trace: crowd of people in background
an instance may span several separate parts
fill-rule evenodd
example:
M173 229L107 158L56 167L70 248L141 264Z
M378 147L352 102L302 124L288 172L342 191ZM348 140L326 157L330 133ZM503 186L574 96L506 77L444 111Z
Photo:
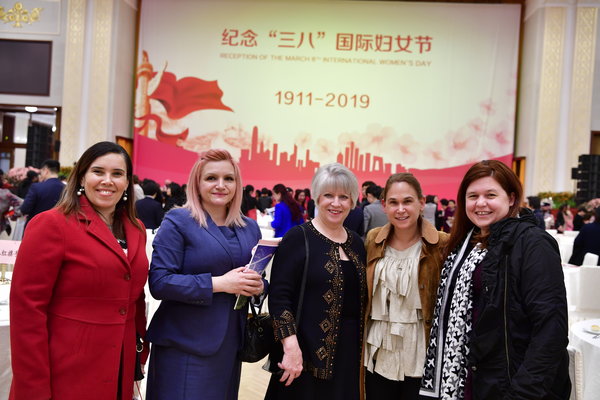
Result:
M28 169L23 180L14 186L9 184L2 172L2 186L0 190L0 232L4 232L14 240L20 240L27 224L35 215L50 209L56 205L66 184L64 176L60 176L60 163L50 159L43 162L40 169ZM319 210L309 188L292 188L281 183L269 188L256 189L251 183L243 187L241 206L242 214L254 220L267 216L271 219L270 226L274 229L275 237L282 237L292 227L314 219ZM580 266L586 253L600 254L600 249L590 232L600 225L593 204L584 204L575 209L565 202L554 211L552 199L529 196L523 199L523 206L531 209L538 226L543 229L554 229L560 234L569 231L585 231L575 240L573 254L568 263ZM151 179L140 180L136 175L132 176L136 213L147 229L157 230L167 212L186 203L186 185L166 180L161 184ZM384 188L372 181L365 181L360 186L360 195L355 208L351 209L342 224L365 240L369 231L385 225L387 220L382 203ZM439 231L451 233L457 202L453 199L439 198L434 194L426 194L422 217ZM11 228L10 220L15 220L24 215L23 223L17 223L14 233Z
M212 149L201 154L186 183L158 182L133 176L131 161L123 147L103 141L85 151L66 183L59 179L60 164L50 159L15 188L0 188L1 230L6 229L6 211L27 214L27 226L15 267L11 295L11 333L13 380L11 399L36 396L82 398L92 391L104 398L131 399L133 382L149 354L147 399L238 399L241 365L237 352L243 344L248 305L234 310L237 295L248 296L253 304L268 300L275 339L282 345L269 354L269 369L272 374L265 399L343 399L492 398L501 392L505 398L568 399L567 306L559 249L548 228L561 233L579 230L570 262L579 266L586 252L600 253L600 208L578 208L576 214L564 203L553 214L551 198L523 197L523 189L516 175L500 161L481 161L472 166L461 181L456 199L440 199L434 194L424 194L417 178L409 173L392 174L382 186L369 180L360 185L351 170L336 162L318 167L309 188L242 186L240 169L227 150ZM262 234L257 221L266 215L276 238L282 238L273 259L269 280L246 267ZM147 278L152 297L163 300L146 329L143 285ZM151 260L146 260L144 228L156 230Z
M41 166L39 173L32 169L28 170L24 179L16 186L11 186L4 178L0 194L0 231L10 230L9 217L15 218L26 214L26 223L38 213L52 208L58 201L66 182L59 176L60 164L54 160L46 160ZM277 237L281 237L292 226L313 219L315 215L315 203L309 188L292 188L282 183L272 188L255 189L251 184L244 186L241 208L242 214L257 221L258 215L276 217ZM176 207L181 207L186 201L186 184L180 184L167 179L162 185L151 179L140 180L137 175L133 175L135 205L139 217L148 229L158 229L166 212ZM527 196L523 205L531 209L540 227L547 229L555 229L560 233L567 231L579 231L585 225L595 221L594 207L580 205L574 214L567 203L560 204L558 210L552 211L553 202L549 199L541 199L536 196ZM361 193L359 200L346 219L344 225L358 234L364 239L369 231L385 224L386 220L381 203L383 188L373 181L366 181L361 184ZM423 217L439 230L447 233L451 231L457 202L453 199L439 198L434 194L426 194ZM288 209L292 218L289 220Z
M282 237L291 227L315 218L315 201L311 196L310 188L292 188L282 183L270 189L265 187L257 189L251 184L244 186L241 209L243 215L255 220L261 215L270 215L275 221L273 227L276 232L275 237ZM144 195L144 201L136 204L138 215L148 229L157 229L165 213L174 207L185 204L185 184L181 185L168 181L161 187L158 183L150 179L145 179L139 183ZM536 196L528 196L524 201L523 206L531 209L539 226L544 229L555 229L560 233L567 231L580 231L583 226L595 221L594 209L590 207L580 206L574 215L566 202L553 212L551 199L541 199ZM361 186L361 195L357 204L350 212L343 224L364 239L370 230L384 225L387 221L381 202L383 188L372 181L364 181ZM438 198L435 194L426 194L423 217L439 231L450 233L456 209L455 199Z

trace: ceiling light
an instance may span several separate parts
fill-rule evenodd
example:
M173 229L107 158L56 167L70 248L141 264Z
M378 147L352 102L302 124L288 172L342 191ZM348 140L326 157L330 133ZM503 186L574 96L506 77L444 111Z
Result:
M38 108L34 106L26 106L25 109L25 111L32 113L33 113L37 112Z

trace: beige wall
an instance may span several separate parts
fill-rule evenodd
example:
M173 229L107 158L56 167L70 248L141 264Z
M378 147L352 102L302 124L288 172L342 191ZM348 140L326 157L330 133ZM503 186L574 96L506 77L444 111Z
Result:
M81 153L93 143L106 140L114 141L116 136L131 137L131 115L133 92L133 77L135 53L136 6L132 1L114 0L69 0L68 4L69 10L69 23L67 29L67 40L65 76L70 77L64 81L64 95L61 134L63 146L60 157L61 163L70 163L78 158Z
M571 168L576 167L578 155L589 153L592 106L592 95L595 59L597 12L598 1L536 1L527 1L524 17L523 46L521 68L521 82L517 125L516 156L526 157L525 195L535 194L541 191L574 191L574 181L570 179Z

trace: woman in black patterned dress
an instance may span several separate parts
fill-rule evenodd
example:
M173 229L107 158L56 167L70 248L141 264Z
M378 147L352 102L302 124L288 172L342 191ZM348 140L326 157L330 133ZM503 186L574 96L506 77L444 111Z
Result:
M265 399L355 400L359 398L360 354L366 297L365 254L364 244L359 236L343 226L344 220L358 199L358 183L355 176L343 165L335 163L322 166L316 173L312 182L312 192L316 198L317 214L313 220L290 229L283 238L274 257L269 288L269 308L274 320L275 336L282 343L283 353L278 356L272 352L270 359L273 368L281 370L272 375ZM306 256L305 236L309 249L305 290L300 313L298 308Z

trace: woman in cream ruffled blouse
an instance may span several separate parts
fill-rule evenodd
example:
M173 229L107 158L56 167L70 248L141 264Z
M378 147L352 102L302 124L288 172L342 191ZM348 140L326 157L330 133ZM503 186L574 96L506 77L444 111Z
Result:
M363 356L366 369L362 383L366 383L366 399L417 399L419 390L442 263L442 254L448 235L437 231L434 226L422 217L425 201L419 182L411 173L399 173L391 176L386 183L382 198L382 205L389 221L385 226L371 230L366 238L367 258L367 279L369 300L368 304Z

